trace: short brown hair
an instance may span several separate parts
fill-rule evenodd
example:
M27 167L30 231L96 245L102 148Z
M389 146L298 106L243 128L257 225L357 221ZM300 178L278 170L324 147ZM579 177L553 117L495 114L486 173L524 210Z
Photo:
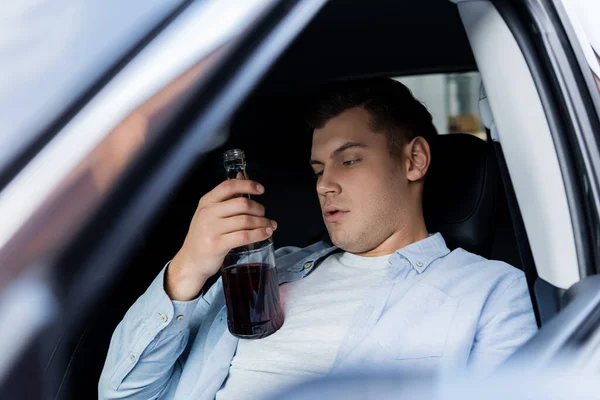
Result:
M311 130L322 128L331 119L354 107L363 107L370 113L371 117L369 124L373 132L386 134L388 142L388 147L392 155L398 155L402 145L409 142L417 136L423 137L430 143L437 136L437 132L433 124L431 115L424 105L416 99L405 85L393 79L378 77L358 80L330 83L319 88L318 94L308 107L304 117Z

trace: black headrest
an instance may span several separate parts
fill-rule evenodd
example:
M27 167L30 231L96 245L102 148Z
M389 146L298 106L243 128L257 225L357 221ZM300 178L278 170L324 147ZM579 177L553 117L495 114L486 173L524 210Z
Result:
M490 255L494 229L494 218L496 210L496 198L499 182L497 165L489 144L474 136L467 134L439 135L432 144L432 159L424 190L424 214L428 232L441 232L449 248L454 249L459 247L485 257Z

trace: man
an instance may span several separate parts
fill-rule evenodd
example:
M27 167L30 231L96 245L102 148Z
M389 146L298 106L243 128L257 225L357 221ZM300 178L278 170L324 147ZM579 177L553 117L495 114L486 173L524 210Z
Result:
M229 249L268 238L278 224L264 217L264 209L258 202L238 197L240 193L261 194L265 190L255 181L233 180L225 181L201 198L182 248L131 308L114 333L99 387L99 398L188 399L255 399L286 386L358 365L442 371L467 367L479 372L489 372L535 333L537 329L523 273L505 263L490 261L460 249L450 252L440 234L427 232L422 211L423 186L432 155L428 141L436 134L430 114L401 83L381 78L325 86L307 120L313 130L311 160L324 219L334 248L322 242L303 249L284 248L277 251L277 266L285 318L283 328L260 340L238 340L227 331L222 284L220 280L205 294L199 293L208 278L217 273Z

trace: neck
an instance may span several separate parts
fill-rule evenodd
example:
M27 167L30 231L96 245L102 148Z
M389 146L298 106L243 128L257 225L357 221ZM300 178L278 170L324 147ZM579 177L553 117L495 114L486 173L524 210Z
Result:
M400 229L396 231L380 244L376 247L366 252L356 254L361 256L370 257L381 256L391 254L398 250L411 244L427 238L429 234L427 230L423 219L421 218L419 222L405 225L404 229ZM408 229L409 226L412 229Z

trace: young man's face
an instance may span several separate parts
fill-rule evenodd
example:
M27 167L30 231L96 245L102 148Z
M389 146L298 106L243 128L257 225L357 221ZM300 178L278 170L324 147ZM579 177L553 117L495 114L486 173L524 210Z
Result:
M328 121L324 127L315 130L313 134L311 157L311 165L317 177L317 190L326 226L333 244L345 250L356 254L375 255L378 247L392 236L410 229L410 225L422 218L420 207L421 195L419 189L410 184L413 176L410 171L410 151L404 150L401 158L391 156L384 133L374 133L369 128L370 113L363 108L357 107L348 110Z

